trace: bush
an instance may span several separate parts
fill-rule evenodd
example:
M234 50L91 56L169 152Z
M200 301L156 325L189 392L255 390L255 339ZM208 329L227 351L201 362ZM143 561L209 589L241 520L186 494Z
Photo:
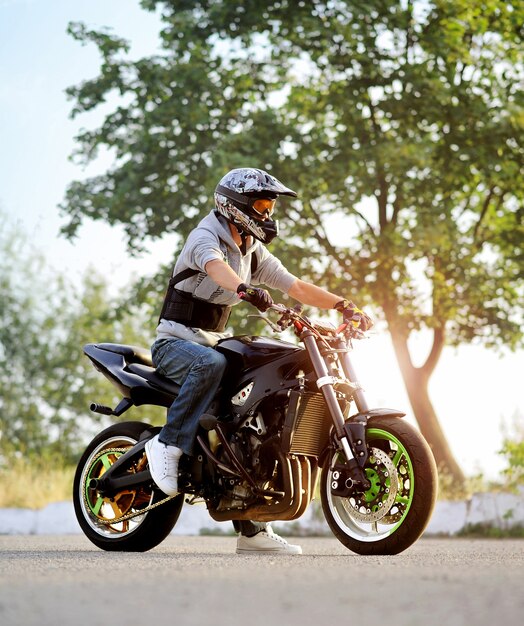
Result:
M524 486L524 420L522 416L516 415L513 420L512 435L506 434L500 454L506 459L508 466L502 473L504 478L504 485L508 488L515 491Z
M513 490L517 490L519 487L524 486L524 438L520 441L512 441L506 440L500 453L507 458L508 466L503 472L505 479L505 484Z

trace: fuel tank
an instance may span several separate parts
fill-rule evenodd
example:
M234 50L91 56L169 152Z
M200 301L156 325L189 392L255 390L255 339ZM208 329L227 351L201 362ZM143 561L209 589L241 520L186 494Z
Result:
M239 337L226 338L218 342L216 349L225 355L229 363L240 370L246 371L256 367L295 353L304 352L305 349L291 343L271 338L254 336L237 336Z

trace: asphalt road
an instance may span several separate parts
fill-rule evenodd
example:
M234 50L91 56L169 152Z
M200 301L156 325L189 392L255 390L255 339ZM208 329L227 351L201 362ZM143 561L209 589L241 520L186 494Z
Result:
M500 540L423 539L402 554L392 557L362 557L349 552L333 538L304 538L299 540L304 550L303 556L235 555L235 537L170 537L160 546L145 554L102 552L81 536L0 536L0 626L90 625L119 626L197 625L230 626L241 624L252 626L313 624L321 626L344 625L433 626L522 626L524 622L524 540Z

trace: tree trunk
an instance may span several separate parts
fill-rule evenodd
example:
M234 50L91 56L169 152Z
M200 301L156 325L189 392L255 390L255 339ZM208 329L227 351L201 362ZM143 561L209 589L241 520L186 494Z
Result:
M444 342L444 329L436 329L434 333L434 340L432 349L427 361L422 367L414 367L410 357L406 338L400 333L390 328L395 351L411 405L422 434L429 444L433 452L440 474L449 478L455 491L463 491L465 486L465 477L460 467L454 457L444 434L429 396L428 389L429 378L435 367L441 352Z

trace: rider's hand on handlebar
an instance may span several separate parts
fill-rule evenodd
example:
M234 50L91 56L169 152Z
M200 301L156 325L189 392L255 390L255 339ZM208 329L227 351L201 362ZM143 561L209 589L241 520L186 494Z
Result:
M365 312L361 310L352 302L348 300L342 300L333 307L338 311L342 313L344 323L350 325L354 328L364 332L372 328L374 324L373 320Z
M274 304L273 300L270 294L264 289L255 287L242 283L237 288L237 294L244 300L252 304L263 313Z

